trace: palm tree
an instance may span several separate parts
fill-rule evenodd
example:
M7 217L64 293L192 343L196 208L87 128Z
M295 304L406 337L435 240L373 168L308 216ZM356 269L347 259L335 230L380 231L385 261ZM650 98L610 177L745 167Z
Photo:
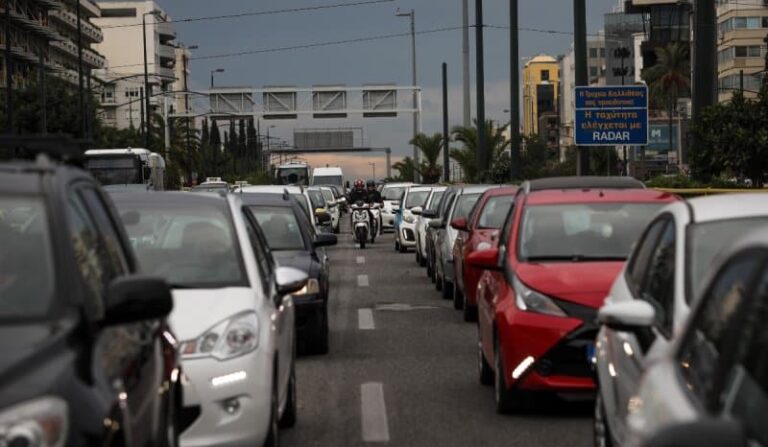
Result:
M471 127L456 126L452 132L454 140L462 143L464 148L458 149L451 149L450 155L461 167L464 173L466 181L470 182L482 180L480 177L487 173L479 173L476 162L477 152L477 122L475 119L475 125ZM486 132L486 143L488 148L490 148L490 161L492 166L499 162L504 151L510 146L511 142L505 138L500 128L495 125L493 121L488 120L485 124Z
M670 151L674 150L672 138L673 132L673 121L675 108L678 98L689 94L691 71L689 45L679 42L674 42L665 46L656 48L657 61L655 65L644 71L642 77L650 88L651 99L660 104L667 104L668 110L670 143Z
M424 184L431 184L436 183L440 180L441 174L441 167L438 163L444 140L442 134L437 133L430 137L420 132L417 136L408 143L419 148L423 155L423 159L418 169Z
M415 163L411 157L405 157L405 158L397 162L392 165L393 168L398 171L398 175L395 180L401 181L408 182L412 181L414 177L415 167Z

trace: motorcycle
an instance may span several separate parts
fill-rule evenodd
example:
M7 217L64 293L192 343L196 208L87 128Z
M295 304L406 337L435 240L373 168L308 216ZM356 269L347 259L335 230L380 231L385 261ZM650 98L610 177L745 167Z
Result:
M369 207L369 211L371 215L372 219L372 228L370 240L371 243L374 243L376 238L380 235L381 227L381 215L380 204L376 203Z
M370 208L367 204L361 202L351 205L351 215L352 229L355 240L360 246L361 249L364 249L368 238L372 235L371 226L372 228Z

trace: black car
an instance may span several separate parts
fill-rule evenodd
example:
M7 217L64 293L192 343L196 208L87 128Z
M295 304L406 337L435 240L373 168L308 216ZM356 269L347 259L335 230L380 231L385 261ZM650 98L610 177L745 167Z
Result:
M0 446L121 446L128 445L176 446L181 428L177 424L181 399L180 373L175 341L165 321L173 306L170 290L163 280L137 275L137 264L129 242L109 200L95 180L83 170L40 156L36 162L17 161L0 164Z
M247 193L242 195L242 200L260 224L274 257L279 265L296 268L307 273L309 280L306 287L301 291L293 295L296 313L296 327L299 344L313 354L326 354L329 348L328 309L329 285L329 260L325 250L318 248L337 244L337 237L332 234L322 233L316 234L297 200L289 195Z

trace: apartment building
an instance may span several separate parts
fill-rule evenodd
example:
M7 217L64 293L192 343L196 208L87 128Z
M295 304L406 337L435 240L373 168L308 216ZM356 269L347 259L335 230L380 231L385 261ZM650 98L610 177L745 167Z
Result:
M764 0L719 0L717 9L718 33L718 95L720 101L728 101L735 92L743 87L745 96L754 98L761 87L766 67L766 44L765 40L768 35L768 3Z
M556 113L557 107L559 84L559 68L558 61L552 56L542 54L533 58L526 63L523 72L523 135L534 135L539 134L539 125L542 115L550 113Z

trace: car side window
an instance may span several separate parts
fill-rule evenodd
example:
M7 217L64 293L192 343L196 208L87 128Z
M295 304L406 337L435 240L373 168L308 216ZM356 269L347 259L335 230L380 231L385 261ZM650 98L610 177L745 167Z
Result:
M261 276L261 282L264 289L264 292L268 294L273 271L273 266L271 262L271 253L268 252L263 237L259 237L258 223L245 208L243 211L243 218L245 222L248 235L255 256L258 269Z
M109 216L106 205L95 189L91 188L83 188L81 193L86 205L98 228L101 235L100 240L106 255L110 261L115 276L125 275L129 273L129 269L128 260L124 252L125 248L121 241L120 234L115 225L113 219Z
M723 365L727 360L727 355L733 351L728 349L736 331L738 312L741 308L747 293L751 281L761 261L751 256L741 256L732 261L720 271L703 297L701 306L693 317L693 322L685 338L678 355L682 375L689 389L708 408L712 407L717 398L715 394L717 387L718 371L730 369Z
M627 272L627 281L631 289L634 294L639 294L639 290L642 284L650 265L651 257L655 250L659 238L667 223L667 219L654 221L648 228L633 252L632 256L628 263Z
M656 326L665 337L671 337L674 312L674 307L675 251L676 233L673 221L665 219L658 241L650 254L647 265L647 273L638 288L639 298L648 302L653 306L656 312Z

